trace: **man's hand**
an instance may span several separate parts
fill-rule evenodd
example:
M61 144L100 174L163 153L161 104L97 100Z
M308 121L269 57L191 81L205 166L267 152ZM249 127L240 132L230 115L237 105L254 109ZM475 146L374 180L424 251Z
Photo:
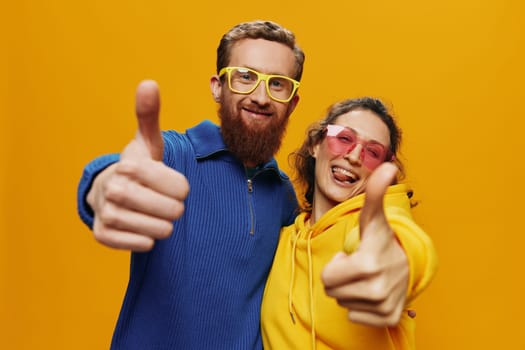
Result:
M383 206L383 199L386 189L392 182L398 170L396 166L391 163L384 163L374 171L369 180L366 187L365 203L360 215L360 227L361 241L359 246L355 252L349 255L338 253L325 267L322 274L322 279L327 295L337 299L338 304L349 309L349 319L355 322L367 325L380 327L397 325L404 307L408 283L409 273L408 260L386 219Z
M162 163L164 145L159 123L160 98L157 84L153 81L143 81L138 86L136 96L136 115L138 122L138 130L134 139L130 141L123 151L119 162L107 168L97 176L87 197L87 201L95 213L93 231L97 241L110 247L138 251L147 251L153 248L155 240L167 238L171 234L173 227L173 221L181 216L184 210L183 202L189 192L189 185L185 177Z

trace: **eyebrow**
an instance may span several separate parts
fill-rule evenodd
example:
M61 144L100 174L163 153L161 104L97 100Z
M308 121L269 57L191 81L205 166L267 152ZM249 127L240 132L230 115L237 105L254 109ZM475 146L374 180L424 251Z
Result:
M293 76L290 76L286 74L282 73L275 72L265 73L258 69L251 66L243 65L239 65L241 66L231 66L233 67L244 68L256 71L263 74L269 75L273 75L282 76L294 79Z

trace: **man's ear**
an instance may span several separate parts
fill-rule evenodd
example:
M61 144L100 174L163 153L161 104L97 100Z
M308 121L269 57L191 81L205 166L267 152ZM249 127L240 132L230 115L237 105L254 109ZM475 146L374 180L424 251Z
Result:
M222 84L219 77L217 75L213 75L210 79L210 86L211 92L215 102L219 103L220 101L221 96L222 92Z

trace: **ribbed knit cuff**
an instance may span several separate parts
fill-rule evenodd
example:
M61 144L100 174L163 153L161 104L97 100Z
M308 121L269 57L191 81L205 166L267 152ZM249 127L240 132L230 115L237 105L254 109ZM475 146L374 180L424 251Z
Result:
M94 212L87 202L86 199L88 193L96 176L102 171L110 165L118 161L120 158L120 154L109 154L97 158L90 162L84 169L83 174L78 186L77 195L77 207L78 213L83 222L91 229L92 229L94 218Z

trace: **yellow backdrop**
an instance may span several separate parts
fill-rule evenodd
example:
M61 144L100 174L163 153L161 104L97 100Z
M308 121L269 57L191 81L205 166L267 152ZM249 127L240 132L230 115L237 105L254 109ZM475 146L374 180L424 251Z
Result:
M136 84L145 77L158 80L163 101L161 127L183 130L205 117L217 121L208 83L214 71L216 47L222 33L238 22L260 18L272 19L294 30L307 55L300 103L291 120L279 160L286 169L286 155L301 141L307 124L321 116L329 104L342 98L373 94L392 104L405 135L403 150L410 183L420 204L414 211L419 222L433 238L440 256L440 268L433 284L417 301L417 341L420 349L525 349L525 338L522 333L524 308L523 253L523 187L524 67L525 57L524 6L521 0L363 1L341 0L331 1L197 2L159 0L141 1L11 1L2 16L3 48L0 55L1 73L8 83L0 85L1 226L0 245L0 349L107 349L127 282L128 254L98 245L76 215L76 187L84 165L100 153L119 152L135 132L134 97Z

